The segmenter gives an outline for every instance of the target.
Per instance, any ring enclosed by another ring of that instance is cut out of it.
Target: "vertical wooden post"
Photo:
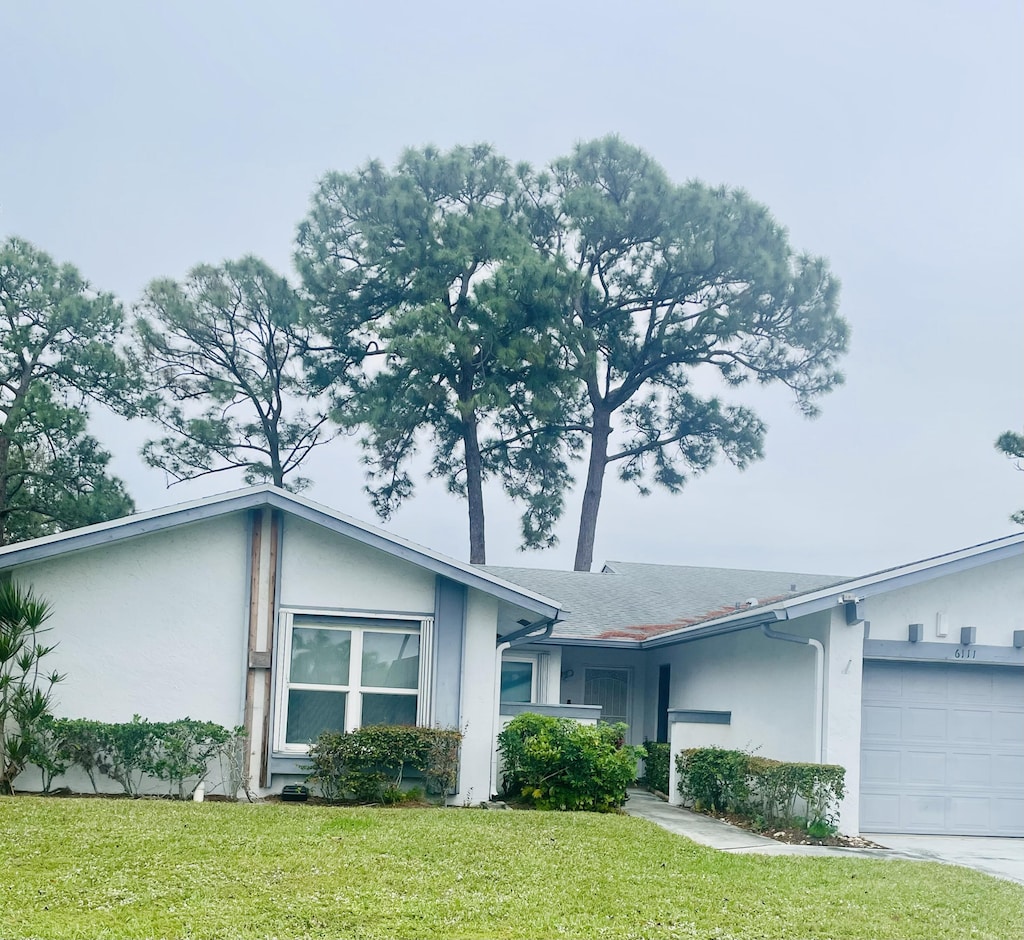
[[[246,779],[252,780],[252,743],[254,736],[253,722],[254,718],[256,677],[253,654],[257,651],[257,637],[263,518],[263,510],[252,510],[249,521],[250,553],[249,565],[250,571],[248,590],[249,611],[248,609],[247,665],[245,689],[244,725],[249,743],[246,753],[244,772]]]
[[[270,721],[272,698],[272,664],[275,645],[275,625],[277,598],[276,593],[278,577],[279,549],[282,521],[281,513],[272,510],[270,524],[270,535],[266,616],[265,649],[268,654],[267,667],[264,672],[264,709],[262,735],[260,785],[267,788],[270,783],[268,756],[270,749]]]

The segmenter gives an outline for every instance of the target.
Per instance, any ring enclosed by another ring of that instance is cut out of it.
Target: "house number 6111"
[[[969,648],[958,648],[954,650],[953,658],[958,660],[977,659],[977,650]]]

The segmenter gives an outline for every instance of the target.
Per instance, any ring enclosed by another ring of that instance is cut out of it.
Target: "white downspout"
[[[815,651],[815,704],[814,727],[814,740],[817,753],[817,763],[824,763],[823,719],[824,707],[824,648],[822,643],[814,638],[785,633],[774,630],[766,624],[762,624],[761,628],[765,636],[771,639],[783,640],[813,647]]]
[[[498,795],[496,786],[498,769],[498,757],[497,736],[499,732],[500,716],[501,670],[503,653],[512,646],[512,641],[506,641],[498,644],[496,648],[495,661],[495,671],[493,711],[492,716],[492,753],[489,786],[489,799],[493,799]]]
[[[513,646],[545,639],[550,636],[556,620],[552,619],[529,624],[511,634],[506,634],[507,639],[497,642],[495,654],[494,679],[494,698],[492,716],[492,732],[491,736],[492,752],[489,787],[489,800],[497,796],[496,784],[497,780],[498,753],[497,738],[499,732],[500,714],[501,668],[503,653]]]

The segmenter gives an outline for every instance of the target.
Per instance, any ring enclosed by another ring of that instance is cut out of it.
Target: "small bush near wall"
[[[670,743],[662,742],[656,742],[645,740],[644,745],[646,756],[644,760],[645,770],[641,782],[651,789],[667,795],[669,788],[669,776],[671,753]]]
[[[815,836],[834,832],[839,802],[845,795],[845,770],[841,766],[782,762],[755,756],[744,752],[711,747],[684,750],[677,755],[678,789],[685,802],[699,810],[729,811],[761,821],[767,826],[799,823]]]
[[[98,773],[118,783],[126,795],[138,796],[146,780],[159,780],[168,784],[169,793],[183,800],[206,778],[213,761],[234,765],[246,732],[241,727],[230,730],[214,723],[185,718],[171,722],[151,722],[137,715],[128,723],[111,723],[79,719],[48,718],[42,723],[30,761],[41,769],[44,792],[49,792],[55,778],[76,767],[85,772],[96,791]],[[227,773],[224,781],[228,798],[236,799],[240,774]]]
[[[572,720],[526,713],[515,717],[497,737],[503,760],[503,786],[507,795],[521,797],[541,809],[608,811],[624,804],[626,797],[626,788],[635,780],[638,760],[644,756],[644,749],[625,745],[624,740],[627,729],[625,725],[584,725]]]
[[[403,798],[402,783],[408,769],[423,774],[428,791],[444,798],[455,786],[462,733],[455,729],[379,725],[362,728],[349,733],[323,732],[311,748],[308,781],[317,787],[322,798],[330,802],[349,800],[367,803],[398,802]]]

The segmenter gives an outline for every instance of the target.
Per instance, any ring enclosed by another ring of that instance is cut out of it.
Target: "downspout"
[[[503,653],[514,646],[537,640],[550,638],[555,623],[555,619],[545,619],[526,626],[497,639],[494,673],[494,695],[492,717],[492,753],[489,786],[489,798],[494,798],[497,794],[496,786],[498,761],[498,747],[497,736],[499,732],[500,716],[501,667]]]
[[[824,700],[824,651],[823,644],[815,638],[780,632],[773,629],[767,624],[762,624],[761,629],[765,636],[772,639],[792,642],[803,645],[812,645],[815,651],[815,704],[814,737],[818,763],[824,763],[824,749],[822,740]]]

